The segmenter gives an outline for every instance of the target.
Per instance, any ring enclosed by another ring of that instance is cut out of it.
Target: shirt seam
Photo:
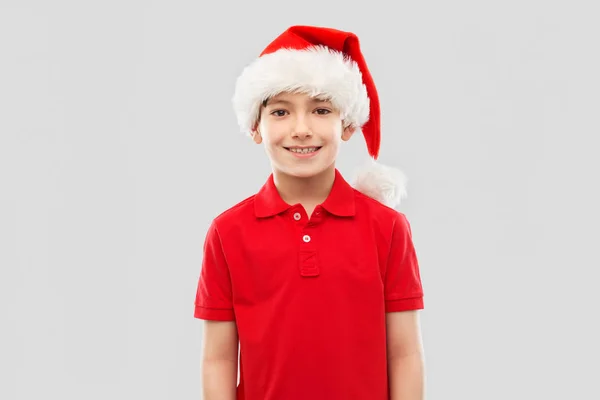
[[[228,311],[230,310],[234,310],[234,308],[230,307],[226,308],[214,307],[209,307],[201,305],[197,303],[195,303],[195,306],[201,308],[209,310],[224,310]]]
[[[406,296],[398,297],[394,297],[394,294],[388,295],[388,298],[385,299],[386,302],[400,301],[407,300],[422,298],[423,296],[423,294],[421,293],[417,293],[417,294]]]
[[[390,266],[390,259],[392,252],[392,247],[395,229],[395,224],[397,223],[397,219],[394,219],[392,225],[391,230],[391,234],[388,236],[387,241],[387,245],[388,249],[386,257],[386,266],[385,270],[384,281],[387,281],[387,278]]]
[[[226,264],[228,272],[230,276],[230,283],[231,281],[230,265],[226,254],[226,253],[224,249],[223,243],[217,222],[215,221],[214,226],[215,224],[215,231],[219,240],[219,243],[220,249]]]

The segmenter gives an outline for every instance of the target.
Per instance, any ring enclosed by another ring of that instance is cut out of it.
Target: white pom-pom
[[[384,204],[389,207],[394,208],[400,205],[402,199],[407,196],[406,186],[407,180],[406,176],[401,170],[380,164],[370,157],[369,161],[364,165],[356,170],[353,186],[362,193]]]

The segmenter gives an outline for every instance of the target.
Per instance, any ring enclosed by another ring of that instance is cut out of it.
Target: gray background
[[[381,97],[383,117],[381,162],[401,168],[409,176],[409,198],[398,208],[410,218],[421,266],[426,308],[421,314],[426,358],[428,399],[599,399],[598,364],[598,245],[599,233],[598,148],[600,92],[597,11],[589,1],[418,1],[401,3],[329,1],[276,2],[122,1],[2,1],[0,9],[0,377],[1,399],[200,399],[201,321],[193,318],[193,305],[206,228],[215,215],[258,190],[270,171],[264,150],[238,132],[230,101],[236,76],[277,35],[291,24],[324,25],[357,32]],[[357,136],[343,146],[338,166],[348,178],[367,155],[363,139]]]

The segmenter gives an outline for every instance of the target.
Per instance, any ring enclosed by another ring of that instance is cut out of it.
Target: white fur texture
[[[366,87],[363,83],[361,71],[356,63],[341,53],[322,46],[315,46],[303,50],[281,49],[273,53],[264,55],[246,67],[237,80],[234,95],[232,100],[238,123],[242,132],[249,134],[257,121],[261,105],[264,100],[283,92],[302,93],[330,100],[340,111],[346,126],[353,126],[359,130],[369,120],[369,100]]]
[[[366,164],[357,169],[353,185],[360,192],[382,203],[391,208],[395,208],[400,205],[402,199],[406,197],[407,193],[406,189],[407,179],[404,173],[398,169],[383,165],[370,158]]]

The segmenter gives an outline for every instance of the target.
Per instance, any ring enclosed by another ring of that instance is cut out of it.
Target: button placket
[[[320,271],[316,248],[314,244],[314,238],[309,231],[312,229],[308,228],[303,230],[301,239],[302,243],[300,247],[299,257],[300,271],[301,276],[308,277],[315,277],[320,275]]]
[[[323,215],[322,208],[319,206],[317,206],[313,212],[311,217],[310,218],[309,224],[313,225],[317,225],[318,224],[322,221],[323,217]]]

